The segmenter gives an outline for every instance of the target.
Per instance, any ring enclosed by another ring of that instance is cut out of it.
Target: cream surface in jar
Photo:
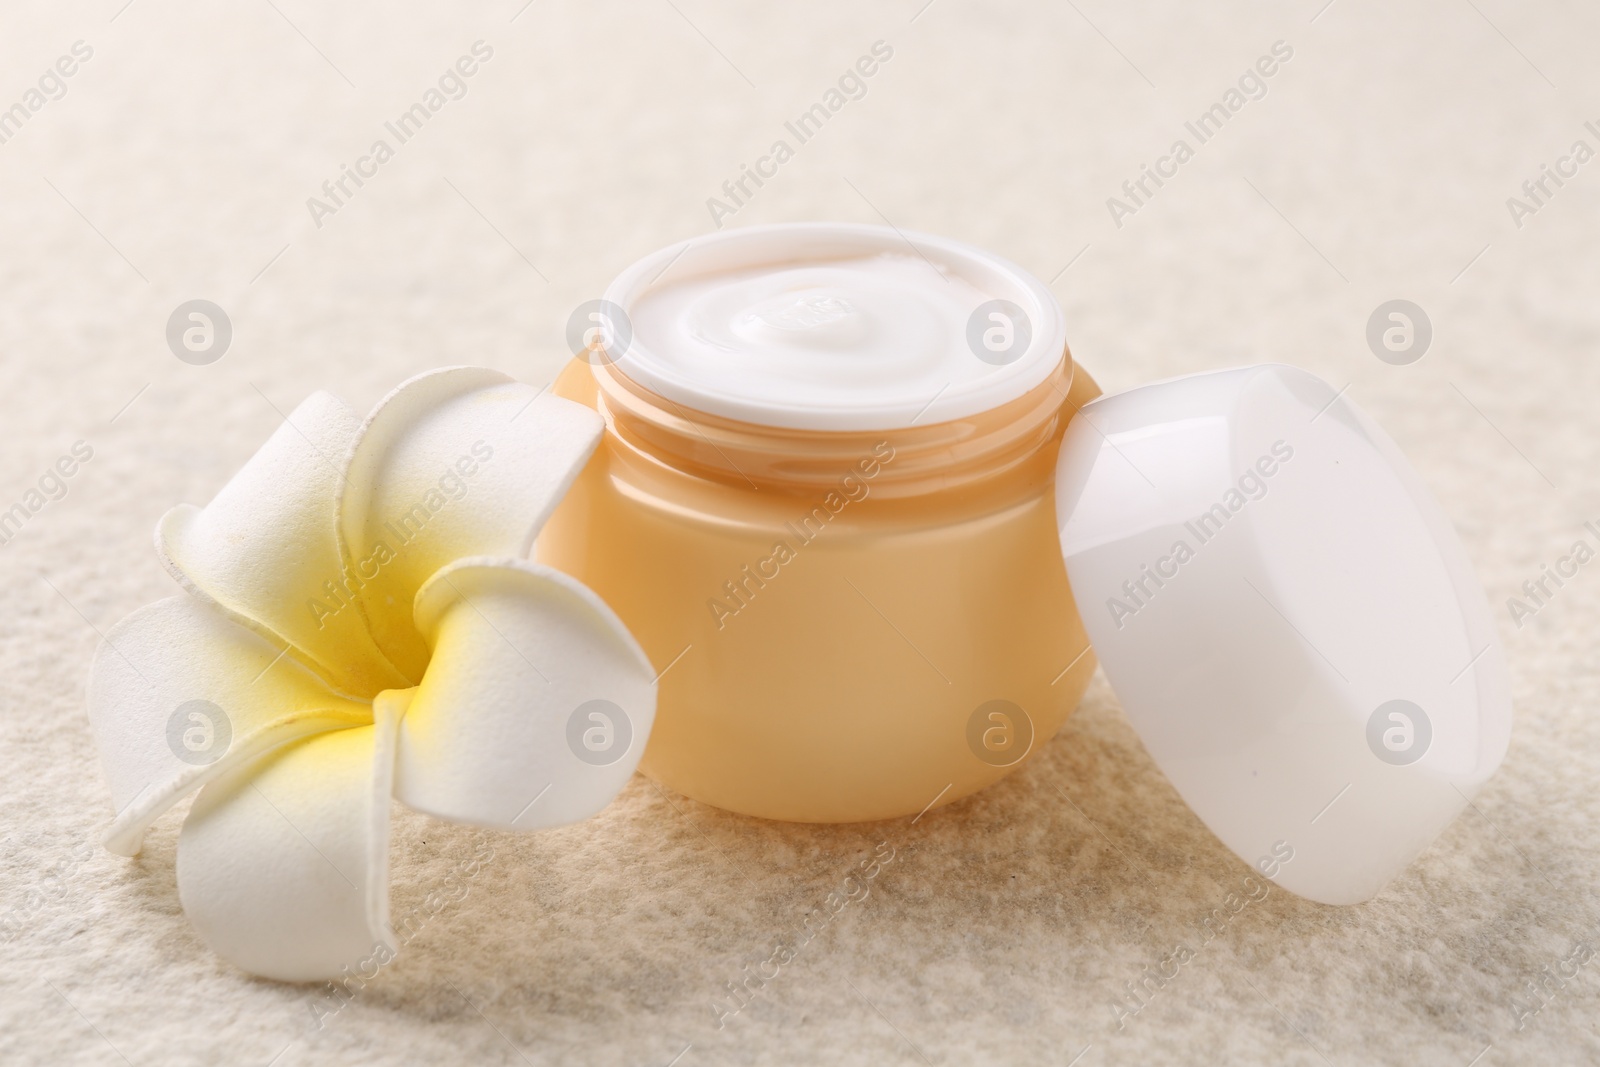
[[[634,342],[622,353],[618,370],[662,395],[721,415],[776,426],[817,429],[886,429],[938,422],[988,409],[1041,383],[1060,357],[1060,316],[1048,294],[1017,285],[995,285],[985,271],[968,271],[974,279],[906,250],[731,269],[648,286],[629,308]],[[966,334],[974,311],[1012,294],[1026,299],[1025,320],[982,322],[996,351],[978,345],[988,360],[977,358]],[[1044,335],[1037,346],[1030,344],[1036,323]]]
[[[728,231],[660,251],[622,272],[602,304],[601,344],[563,372],[556,391],[597,408],[608,424],[606,439],[539,539],[538,557],[586,582],[618,612],[662,672],[656,720],[640,769],[695,799],[752,815],[803,821],[855,821],[911,814],[967,795],[1009,772],[1052,735],[1079,698],[1095,665],[1065,578],[1054,516],[1053,461],[1068,415],[1099,392],[1067,355],[1061,311],[1045,287],[1017,266],[957,242],[862,225],[799,224]]]

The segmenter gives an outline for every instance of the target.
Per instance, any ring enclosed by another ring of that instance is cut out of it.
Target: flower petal
[[[634,638],[598,596],[570,576],[522,559],[469,558],[454,562],[437,572],[416,595],[416,619],[434,654],[402,724],[396,773],[396,797],[411,807],[447,819],[501,829],[538,829],[579,821],[603,809],[627,781],[643,752],[655,712],[655,672]]]
[[[214,951],[248,972],[288,982],[323,979],[392,959],[397,949],[388,921],[388,845],[395,732],[403,707],[403,694],[384,693],[377,702],[375,724],[320,734],[261,756],[207,786],[196,799],[180,835],[177,864],[178,889],[186,914]]]
[[[141,608],[115,625],[97,650],[87,683],[88,714],[118,814],[104,838],[109,849],[128,856],[138,853],[145,829],[177,800],[262,751],[306,734],[372,721],[370,707],[337,695],[317,676],[255,632],[229,620],[190,596],[175,596]]]
[[[409,685],[374,645],[358,610],[350,607],[335,532],[335,506],[346,453],[360,425],[356,417],[339,399],[320,391],[306,399],[204,509],[182,504],[166,513],[157,526],[156,545],[165,567],[192,593],[213,603],[238,621],[294,645],[323,676],[348,693],[368,699],[382,689]]]
[[[442,565],[470,555],[526,556],[536,534],[598,444],[604,424],[595,412],[487,369],[460,367],[430,372],[403,383],[375,408],[358,434],[340,493],[338,527],[342,554],[352,572],[362,580],[361,603],[375,639],[391,660],[415,680],[427,665],[427,647],[410,617],[416,592]]]

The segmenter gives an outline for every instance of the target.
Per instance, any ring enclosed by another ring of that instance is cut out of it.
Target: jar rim
[[[881,431],[964,418],[998,407],[1028,393],[1051,376],[1066,345],[1066,321],[1059,304],[1044,284],[1020,266],[975,246],[947,238],[877,225],[825,222],[800,222],[735,228],[685,240],[643,257],[619,274],[607,288],[603,302],[629,322],[620,352],[591,360],[599,372],[609,367],[659,396],[703,413],[753,424],[804,430]],[[788,404],[742,393],[734,386],[709,374],[697,375],[656,351],[633,330],[629,317],[640,299],[657,288],[700,276],[767,265],[780,266],[827,258],[854,258],[887,253],[904,255],[908,247],[936,270],[935,262],[1019,309],[1028,320],[1029,338],[1023,353],[994,364],[981,376],[949,384],[935,394],[858,403]]]

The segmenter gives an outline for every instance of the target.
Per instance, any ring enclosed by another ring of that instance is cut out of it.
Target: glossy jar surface
[[[1079,700],[1096,665],[1069,589],[1056,526],[1052,468],[1068,417],[1100,391],[1065,353],[1045,381],[1005,404],[963,418],[885,431],[782,429],[719,417],[661,398],[612,367],[575,360],[557,381],[555,392],[599,410],[608,427],[603,442],[538,539],[536,557],[584,581],[618,613],[660,671],[657,718],[639,769],[685,795],[731,811],[782,820],[842,823],[911,815],[971,794],[1007,774],[1050,739]]]

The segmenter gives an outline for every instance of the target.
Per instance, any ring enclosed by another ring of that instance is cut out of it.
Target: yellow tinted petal
[[[335,694],[326,683],[278,646],[189,596],[177,596],[146,606],[115,625],[97,651],[88,678],[87,699],[90,722],[118,814],[106,836],[107,847],[130,856],[138,851],[145,828],[178,799],[261,751],[296,737],[371,720],[370,706]]]
[[[337,398],[318,392],[302,403],[204,509],[184,504],[169,511],[157,525],[156,545],[166,568],[188,589],[243,623],[296,646],[315,669],[341,690],[368,699],[382,689],[410,685],[375,647],[346,584],[335,531],[335,508],[346,455],[359,427],[357,419]]]
[[[337,977],[347,965],[355,973],[392,958],[397,948],[389,928],[387,860],[396,709],[381,697],[376,724],[319,734],[261,756],[208,785],[196,799],[180,835],[177,868],[178,886],[185,913],[217,954],[253,974],[289,982]]]
[[[471,555],[526,556],[533,539],[597,445],[604,426],[595,412],[487,369],[448,368],[410,379],[377,406],[359,433],[342,490],[338,526],[342,550],[352,572],[362,580],[361,601],[375,639],[391,660],[412,678],[420,678],[428,651],[410,616],[416,592],[429,577],[452,560]]]

